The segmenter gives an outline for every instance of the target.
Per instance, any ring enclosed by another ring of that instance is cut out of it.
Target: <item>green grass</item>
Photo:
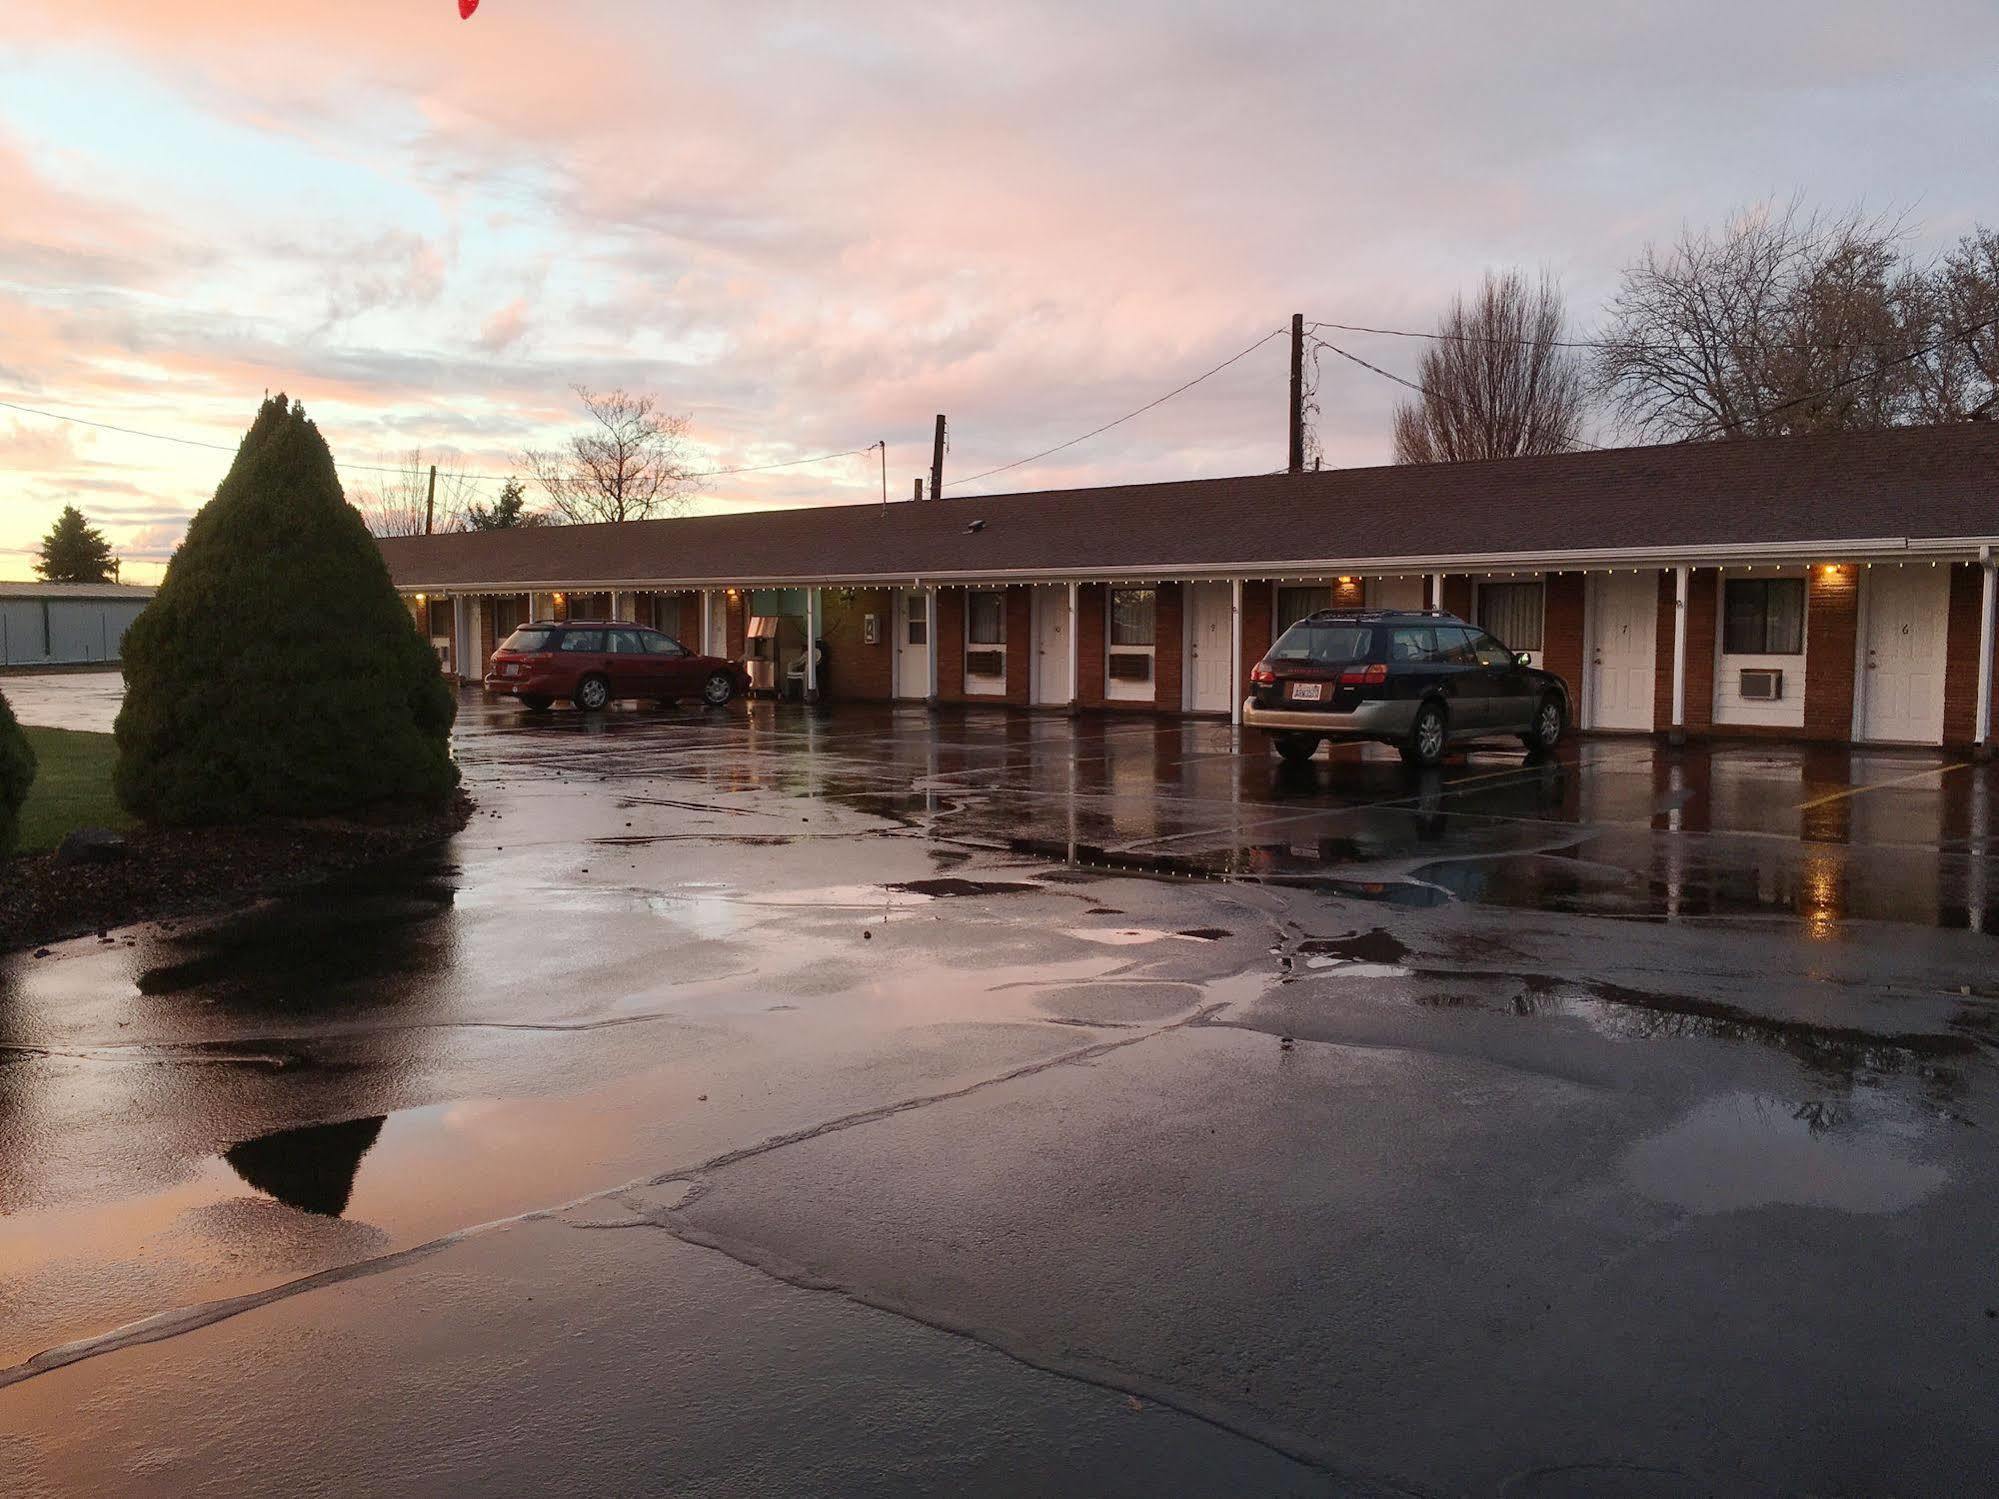
[[[24,726],[23,731],[38,758],[37,774],[21,811],[19,853],[29,854],[54,848],[68,832],[84,826],[126,829],[135,821],[118,805],[111,785],[117,750],[112,734]]]

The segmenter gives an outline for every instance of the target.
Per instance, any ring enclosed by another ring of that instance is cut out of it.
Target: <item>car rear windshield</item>
[[[1269,654],[1272,661],[1337,665],[1369,657],[1372,651],[1373,632],[1370,628],[1343,623],[1324,623],[1307,620],[1293,625],[1282,635]]]
[[[510,634],[500,648],[505,651],[523,653],[538,653],[550,649],[550,643],[557,633],[554,629],[543,627],[521,627]]]

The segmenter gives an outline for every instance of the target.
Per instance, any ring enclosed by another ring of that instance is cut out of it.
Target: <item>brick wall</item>
[[[1274,587],[1268,580],[1250,580],[1243,583],[1241,624],[1242,656],[1239,673],[1239,681],[1243,696],[1248,696],[1251,670],[1273,644],[1274,604]]]
[[[1713,718],[1720,576],[1717,569],[1695,569],[1690,574],[1687,628],[1685,725],[1690,733],[1705,733],[1713,727]]]
[[[1365,606],[1365,587],[1363,578],[1350,576],[1344,579],[1335,579],[1331,589],[1331,607],[1359,609]]]
[[[1006,690],[1002,701],[1011,706],[1026,707],[1030,701],[1032,664],[1035,647],[1031,591],[1026,585],[1012,585],[1005,590]]]
[[[748,596],[745,591],[738,589],[726,597],[726,654],[730,659],[741,661],[746,655]]]
[[[1444,580],[1443,597],[1445,610],[1467,621],[1473,619],[1474,581],[1469,575],[1447,575]]]
[[[1160,584],[1156,592],[1154,643],[1154,706],[1156,710],[1178,713],[1183,705],[1185,591],[1180,583],[1168,582]]]
[[[937,618],[933,626],[933,645],[937,658],[938,693],[940,701],[961,702],[966,700],[964,689],[965,593],[961,588],[939,588],[937,596]]]
[[[1944,696],[1944,743],[1951,745],[1972,744],[1976,729],[1976,705],[1982,581],[1978,564],[1953,564],[1950,570]]]
[[[676,622],[668,627],[663,621],[661,626],[667,628],[689,649],[697,652],[701,649],[702,635],[702,597],[698,592],[680,595]]]
[[[1858,578],[1861,570],[1850,564],[1837,564],[1833,572],[1818,564],[1809,569],[1807,608],[1807,652],[1803,735],[1810,740],[1849,740],[1853,731]]]
[[[1547,576],[1544,586],[1544,620],[1542,661],[1546,669],[1559,675],[1569,684],[1573,698],[1572,712],[1576,722],[1585,722],[1583,698],[1587,689],[1584,668],[1584,647],[1586,579],[1581,572],[1564,572]]]
[[[1078,590],[1077,649],[1078,667],[1077,700],[1080,707],[1099,709],[1105,707],[1105,654],[1108,600],[1107,586],[1102,584],[1084,584]]]
[[[1676,593],[1676,570],[1661,569],[1658,581],[1658,598],[1655,631],[1655,679],[1654,730],[1662,733],[1672,728],[1672,688]]]
[[[821,634],[827,643],[829,700],[886,701],[892,696],[893,617],[891,593],[885,589],[855,589],[850,597],[845,590],[827,589],[821,593]],[[866,642],[865,620],[872,613],[877,619],[877,641],[871,645]]]

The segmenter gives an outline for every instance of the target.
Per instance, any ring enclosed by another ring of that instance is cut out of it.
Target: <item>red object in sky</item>
[[[478,8],[480,0],[458,0],[458,7],[461,19],[469,19]]]

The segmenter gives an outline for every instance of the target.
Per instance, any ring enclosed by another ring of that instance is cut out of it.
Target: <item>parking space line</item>
[[[1797,811],[1809,810],[1874,791],[1907,784],[1933,776],[1940,777],[1971,766],[1973,762],[1963,761],[1941,766],[1929,767],[1911,774],[1861,786],[1851,787],[1815,798],[1799,804]]]

